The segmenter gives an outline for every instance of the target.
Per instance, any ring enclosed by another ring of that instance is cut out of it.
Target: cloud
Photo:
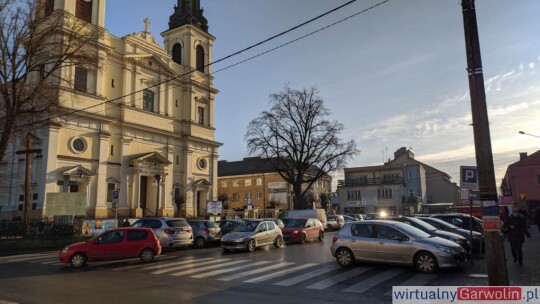
[[[530,62],[528,66],[530,68],[528,69],[532,69],[531,70],[535,68],[535,62]]]

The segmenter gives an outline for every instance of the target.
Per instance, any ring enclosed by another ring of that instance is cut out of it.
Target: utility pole
[[[473,126],[480,197],[483,207],[485,202],[493,202],[497,208],[495,212],[493,207],[489,211],[496,214],[482,214],[485,215],[498,215],[498,199],[495,178],[488,117],[486,99],[478,33],[475,7],[474,0],[461,0],[463,16],[469,85],[471,101],[472,118]],[[486,244],[486,259],[488,274],[489,286],[508,286],[508,280],[503,239],[498,233],[498,231],[485,231],[484,233]]]

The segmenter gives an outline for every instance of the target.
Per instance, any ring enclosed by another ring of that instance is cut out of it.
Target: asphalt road
[[[392,285],[430,285],[445,276],[445,272],[432,275],[417,274],[413,268],[381,265],[357,265],[349,270],[339,267],[329,252],[333,233],[327,233],[323,242],[314,241],[303,244],[288,244],[281,248],[265,247],[252,252],[224,252],[217,246],[200,249],[190,249],[165,253],[152,263],[144,264],[137,260],[91,263],[83,269],[73,269],[69,266],[57,263],[57,252],[34,253],[0,257],[0,304],[15,303],[37,303],[41,304],[56,303],[208,303],[216,304],[231,303],[361,303],[390,303]]]

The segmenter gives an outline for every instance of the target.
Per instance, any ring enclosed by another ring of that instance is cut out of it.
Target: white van
[[[323,209],[302,209],[298,210],[287,210],[282,212],[279,217],[282,219],[293,218],[293,219],[316,218],[320,220],[323,225],[324,228],[328,227],[327,226],[327,222],[326,211]]]

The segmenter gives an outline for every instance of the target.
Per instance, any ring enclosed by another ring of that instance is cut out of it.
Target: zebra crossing
[[[400,267],[391,268],[381,267],[374,265],[361,265],[347,269],[342,268],[334,262],[316,263],[298,263],[286,261],[257,261],[244,257],[203,257],[189,256],[180,258],[173,256],[157,256],[155,262],[150,264],[142,264],[135,260],[123,262],[107,263],[92,263],[94,268],[120,272],[134,272],[157,276],[163,275],[177,277],[186,277],[194,279],[208,279],[227,282],[241,282],[245,284],[263,283],[275,286],[286,287],[297,287],[320,291],[328,289],[349,293],[361,294],[376,290],[387,296],[391,296],[391,287],[396,285],[407,286],[423,286],[438,278],[439,274],[426,274],[416,273],[413,269]],[[55,266],[66,265],[58,261],[58,252],[51,253],[31,254],[6,257],[0,257],[0,265],[11,263],[28,263]]]

